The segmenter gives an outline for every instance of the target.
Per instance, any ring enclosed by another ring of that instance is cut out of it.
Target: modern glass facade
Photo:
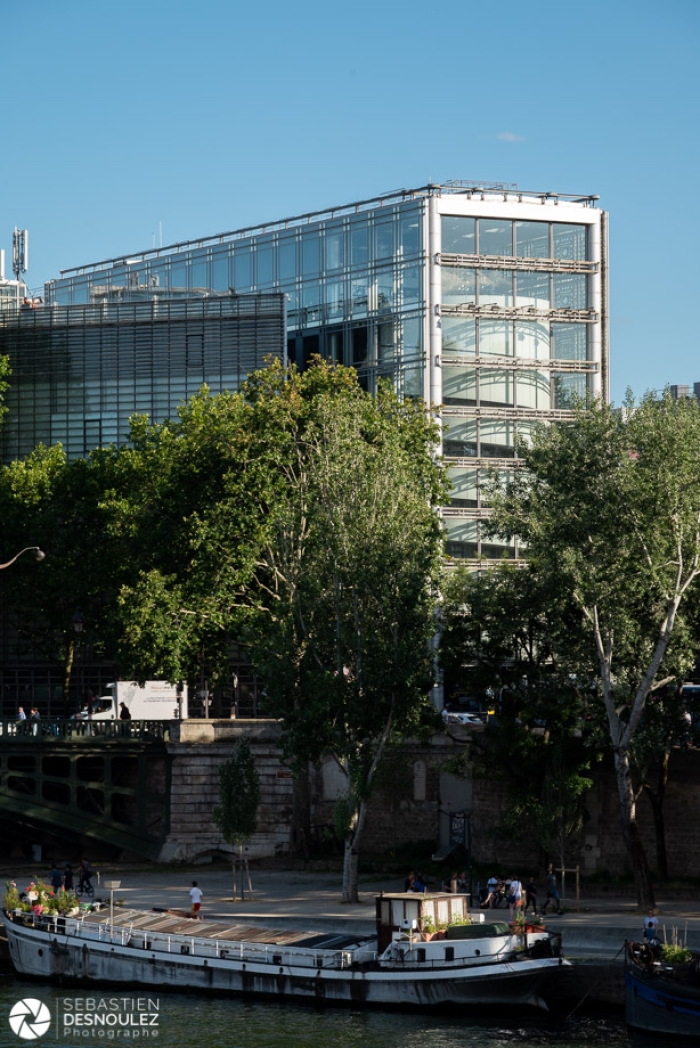
[[[247,292],[282,291],[286,299],[288,356],[302,368],[313,353],[356,367],[362,386],[373,392],[380,377],[389,378],[400,393],[442,405],[444,448],[454,486],[451,503],[443,509],[448,555],[458,560],[519,555],[516,547],[483,541],[480,523],[488,513],[480,489],[484,468],[513,469],[516,438],[526,436],[535,422],[567,418],[575,396],[608,395],[606,217],[593,198],[522,192],[513,186],[456,182],[391,194],[346,206],[74,269],[45,285],[46,302],[57,306],[88,305],[116,296],[190,296],[205,290]]]
[[[156,297],[152,301],[104,302],[100,305],[39,307],[0,314],[0,353],[9,356],[13,376],[5,399],[9,410],[0,433],[3,462],[24,457],[39,443],[61,443],[69,457],[81,457],[96,447],[126,442],[131,415],[144,413],[157,422],[176,415],[177,408],[206,383],[213,392],[235,391],[249,372],[261,366],[270,354],[284,360],[286,332],[284,297],[278,293],[240,296],[225,295],[181,300]]]

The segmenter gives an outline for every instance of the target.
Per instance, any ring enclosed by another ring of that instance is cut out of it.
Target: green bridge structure
[[[92,840],[150,859],[156,859],[169,831],[169,807],[171,760],[168,751],[172,722],[62,720],[18,723],[14,721],[0,721],[0,822],[13,825],[24,840],[58,838],[72,854]]]

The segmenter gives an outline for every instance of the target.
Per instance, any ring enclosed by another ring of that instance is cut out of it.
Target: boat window
[[[417,948],[417,958],[418,962],[424,962],[426,958],[426,952],[424,948]]]
[[[450,962],[454,961],[454,947],[445,947],[445,961]]]

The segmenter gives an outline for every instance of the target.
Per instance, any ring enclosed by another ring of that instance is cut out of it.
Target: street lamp
[[[19,552],[9,561],[0,565],[0,571],[9,567],[25,552],[34,551],[35,559],[40,562],[47,556],[38,546],[30,546],[32,547],[27,547]]]

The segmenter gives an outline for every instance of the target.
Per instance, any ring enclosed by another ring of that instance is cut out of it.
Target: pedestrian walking
[[[192,881],[192,886],[189,892],[191,899],[191,916],[197,919],[201,919],[200,909],[203,896],[203,892],[199,887],[197,881]]]
[[[557,885],[556,874],[553,864],[549,864],[546,882],[547,893],[546,900],[542,909],[543,914],[545,914],[550,903],[556,906],[555,914],[561,916],[562,914],[560,897]]]
[[[650,908],[644,919],[644,927],[643,932],[644,942],[648,943],[658,938],[658,918],[655,916],[653,908]]]

